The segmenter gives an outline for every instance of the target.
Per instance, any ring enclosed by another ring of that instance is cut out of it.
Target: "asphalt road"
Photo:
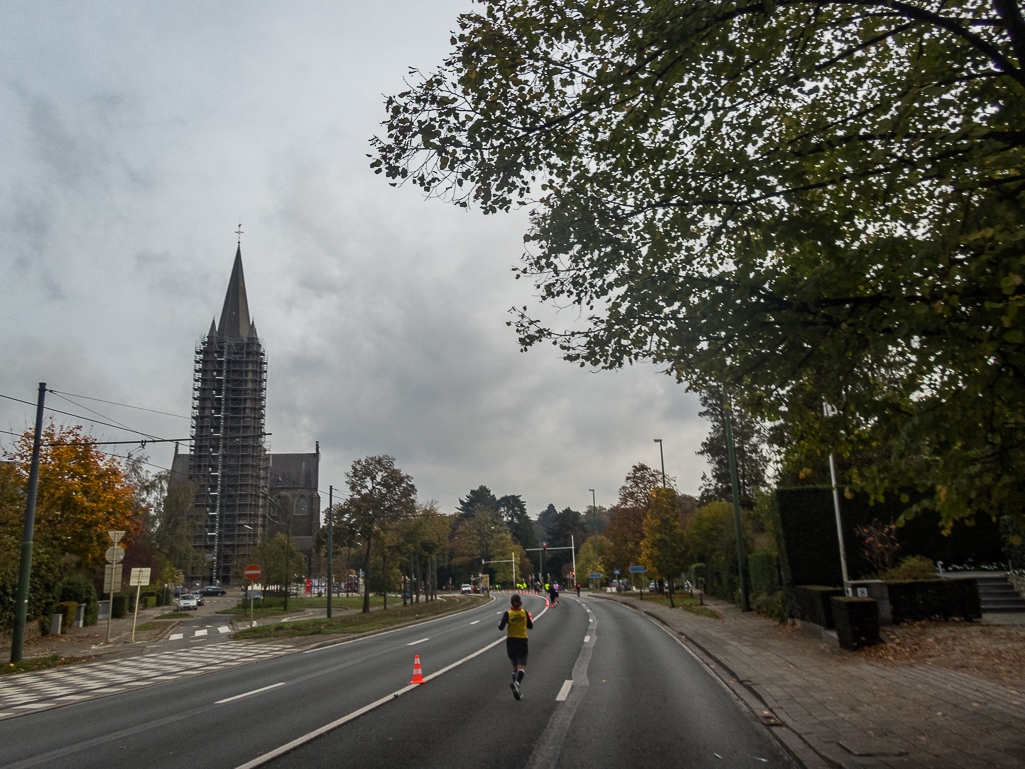
[[[0,722],[0,767],[209,767],[217,769],[356,766],[361,767],[625,767],[638,766],[739,767],[792,766],[768,732],[669,633],[632,610],[611,602],[563,597],[559,606],[545,611],[542,598],[527,597],[524,602],[536,619],[522,701],[514,701],[509,686],[511,670],[497,626],[507,595],[468,612],[373,637],[273,659]],[[427,684],[410,687],[414,654],[419,654]]]

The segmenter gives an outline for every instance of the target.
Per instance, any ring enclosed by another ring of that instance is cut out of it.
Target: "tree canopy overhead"
[[[975,510],[1016,512],[1025,498],[1025,420],[1023,286],[1025,29],[1018,0],[777,0],[701,2],[694,0],[484,0],[478,13],[461,15],[452,53],[432,75],[413,71],[411,89],[387,99],[387,136],[375,140],[375,169],[400,183],[407,179],[434,195],[493,214],[523,203],[534,207],[520,276],[533,280],[543,302],[580,309],[564,327],[541,322],[525,307],[517,311],[516,326],[524,348],[549,339],[580,365],[612,368],[649,358],[698,390],[723,382],[740,387],[756,415],[788,424],[792,459],[809,462],[830,450],[864,458],[851,464],[850,481],[877,491],[911,482],[934,489],[932,500],[948,520]],[[834,418],[821,416],[823,401],[839,410]]]

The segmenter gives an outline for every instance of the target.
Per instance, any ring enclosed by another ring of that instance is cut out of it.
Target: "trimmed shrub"
[[[91,580],[79,573],[73,573],[65,577],[58,586],[58,598],[60,602],[88,603],[97,600],[97,593]]]
[[[910,556],[901,560],[898,566],[891,568],[882,574],[881,578],[885,581],[933,580],[937,578],[937,570],[935,564],[930,560],[922,556]]]
[[[776,558],[774,553],[768,550],[759,550],[748,556],[748,573],[751,592],[757,594],[771,595],[779,591],[779,584]]]
[[[981,607],[977,581],[970,579],[936,579],[925,581],[901,581],[887,582],[892,618],[895,623],[941,618],[945,620],[956,618],[967,620],[981,619]]]
[[[129,597],[125,594],[114,594],[112,602],[112,613],[111,615],[113,619],[123,618],[128,615]]]
[[[155,607],[156,603],[156,595],[152,594],[142,596],[143,600],[142,608],[151,608]]]
[[[73,627],[78,604],[78,601],[63,601],[58,604],[58,611],[62,616],[62,634],[69,628]]]
[[[706,577],[706,565],[703,563],[694,563],[691,569],[691,578],[690,580],[696,589],[704,589]]]
[[[841,596],[835,596],[830,599],[831,610],[835,623],[838,639],[841,647],[850,651],[854,651],[865,646],[873,645],[881,642],[879,634],[879,611],[876,599]]]
[[[845,594],[843,588],[814,585],[801,585],[794,588],[795,608],[798,619],[820,625],[825,628],[830,629],[834,628],[834,621],[830,600],[834,597],[843,597]]]
[[[98,601],[90,601],[85,611],[84,624],[86,626],[90,626],[98,624],[98,614],[99,610],[98,605]]]

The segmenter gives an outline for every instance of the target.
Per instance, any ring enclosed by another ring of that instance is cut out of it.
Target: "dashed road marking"
[[[408,646],[412,646],[425,642],[429,640],[429,638],[425,638],[409,643],[405,644]]]
[[[565,701],[568,697],[573,681],[571,680],[565,680],[559,692],[556,697],[556,701],[560,702]]]

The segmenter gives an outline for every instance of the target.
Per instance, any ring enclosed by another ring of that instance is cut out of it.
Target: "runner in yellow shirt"
[[[527,630],[533,628],[531,617],[522,607],[522,602],[519,594],[514,594],[511,598],[511,606],[502,616],[498,629],[507,629],[507,653],[513,665],[511,689],[516,700],[522,699],[521,685],[525,674],[528,652],[528,643]]]

